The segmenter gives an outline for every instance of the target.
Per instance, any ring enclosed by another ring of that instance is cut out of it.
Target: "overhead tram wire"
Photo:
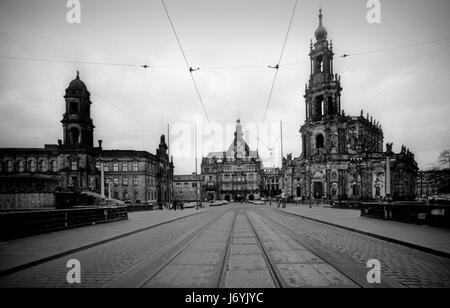
[[[61,75],[65,77],[73,77],[65,71],[61,70],[60,68],[53,64],[53,62],[36,56],[31,50],[15,40],[5,33],[0,30],[0,34],[2,35],[9,41],[13,44],[19,47],[34,57],[35,61],[37,61],[45,64],[49,67],[56,71]],[[97,102],[106,104],[113,107],[119,111],[123,114],[134,120],[133,122],[138,128],[137,123],[141,123],[144,124],[144,122],[140,121],[133,116],[129,113],[124,111],[115,104],[108,100],[104,98],[98,93],[94,90],[90,89],[90,93],[97,96]]]
[[[339,57],[344,58],[355,56],[356,56],[379,53],[392,51],[396,50],[409,48],[413,47],[429,45],[448,41],[450,40],[450,38],[445,38],[447,39],[444,39],[432,41],[417,43],[404,45],[388,48],[366,51],[350,54],[344,54]]]
[[[382,93],[396,85],[403,80],[418,70],[425,64],[431,61],[442,53],[449,48],[450,48],[450,44],[447,44],[447,45],[442,48],[441,48],[430,56],[415,64],[412,69],[407,72],[407,73],[402,75],[402,76],[391,83],[390,83],[370,98],[367,100],[365,104],[367,104],[374,100],[375,98],[379,97]]]
[[[347,54],[345,53],[340,56],[337,60],[343,59],[349,57],[364,55],[374,54],[387,52],[392,51],[409,48],[429,45],[450,41],[450,38],[445,38],[447,39],[442,39],[438,40],[423,42],[416,43],[397,46],[388,48],[373,50],[371,50],[359,52]],[[283,63],[280,67],[292,66],[307,63],[311,60],[306,59],[302,61],[300,61],[287,63]]]
[[[137,64],[125,63],[103,62],[92,61],[74,60],[55,59],[38,57],[21,57],[0,55],[0,59],[11,60],[34,61],[38,62],[57,63],[77,64],[96,65],[114,66],[135,67],[140,67],[154,69],[165,69],[184,70],[185,66],[157,65]],[[430,45],[450,41],[450,37],[445,39],[402,45],[383,49],[371,50],[348,54],[344,53],[338,58],[344,58],[356,56],[373,54],[386,52],[409,48]],[[264,65],[225,65],[221,66],[202,66],[202,70],[229,70],[238,69],[265,69],[268,67]],[[279,64],[279,68],[284,67],[298,65],[307,63],[310,61],[306,59],[301,61]],[[24,47],[13,40],[3,32],[0,32],[3,35],[9,40],[20,47],[24,49]]]
[[[298,4],[298,0],[295,0],[295,4],[292,12],[289,24],[286,35],[284,40],[283,45],[278,62],[275,66],[269,66],[269,68],[272,68],[276,70],[271,87],[271,88],[268,99],[266,105],[262,122],[264,123],[266,119],[268,110],[271,100],[273,93],[274,88],[277,78],[279,70],[279,69],[287,42],[292,24],[296,9]]]
[[[203,111],[207,120],[208,124],[210,123],[209,117],[205,106],[201,95],[193,74],[193,72],[194,72],[200,69],[199,68],[195,69],[193,69],[190,65],[184,50],[171,18],[164,0],[161,0],[163,6],[168,19],[176,39],[179,47],[184,59],[190,75],[197,94],[199,100],[202,106]]]

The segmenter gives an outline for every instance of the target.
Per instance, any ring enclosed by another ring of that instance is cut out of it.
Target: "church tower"
[[[63,120],[61,122],[63,125],[63,146],[69,148],[93,148],[93,135],[94,127],[90,112],[91,103],[90,98],[90,94],[84,82],[80,80],[79,73],[77,70],[77,75],[75,79],[70,82],[69,86],[66,90],[65,99],[65,109],[66,111],[63,116]]]
[[[307,158],[317,154],[326,154],[336,150],[333,147],[337,144],[335,136],[331,134],[330,127],[337,123],[341,115],[341,91],[340,76],[334,74],[333,63],[333,59],[334,55],[332,43],[327,40],[328,33],[323,24],[323,18],[322,11],[320,8],[319,15],[319,25],[315,32],[316,43],[310,43],[310,76],[309,81],[305,86],[305,92],[306,120],[300,131],[302,135],[302,146],[303,150],[302,157]]]
[[[340,93],[342,89],[340,83],[340,77],[334,74],[333,67],[333,55],[334,57],[332,42],[328,43],[327,36],[328,34],[326,29],[323,25],[323,18],[322,11],[320,8],[319,19],[319,26],[315,32],[316,43],[310,43],[310,78],[305,90],[306,110],[306,118],[307,122],[311,123],[328,120],[340,114],[341,109],[340,102]]]

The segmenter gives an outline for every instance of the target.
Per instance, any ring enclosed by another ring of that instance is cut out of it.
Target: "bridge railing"
[[[103,223],[107,223],[115,221],[128,219],[128,214],[127,207],[123,206],[117,207],[105,207],[85,208],[35,211],[17,211],[0,213],[0,239],[4,240],[38,234],[55,231]]]

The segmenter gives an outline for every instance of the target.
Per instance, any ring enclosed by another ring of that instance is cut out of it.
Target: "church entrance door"
[[[314,198],[317,199],[321,199],[323,196],[323,186],[322,182],[315,182],[314,185]]]

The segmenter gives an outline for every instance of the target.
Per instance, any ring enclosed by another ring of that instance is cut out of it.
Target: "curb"
[[[169,223],[192,216],[205,212],[206,211],[200,211],[202,212],[197,212],[184,216],[172,219],[155,224],[125,233],[92,243],[72,249],[59,253],[43,258],[26,263],[16,266],[10,268],[5,270],[0,271],[0,277],[3,277],[12,273],[32,267],[55,259],[62,257],[103,244],[125,237],[138,233]]]
[[[373,237],[390,242],[401,245],[421,251],[433,254],[441,257],[450,258],[450,253],[449,253],[431,248],[422,246],[408,242],[391,238],[377,234],[349,227],[340,225],[333,223],[313,218],[298,214],[288,212],[278,209],[274,209],[285,214],[299,217],[321,223],[333,226],[339,228],[358,233]]]

